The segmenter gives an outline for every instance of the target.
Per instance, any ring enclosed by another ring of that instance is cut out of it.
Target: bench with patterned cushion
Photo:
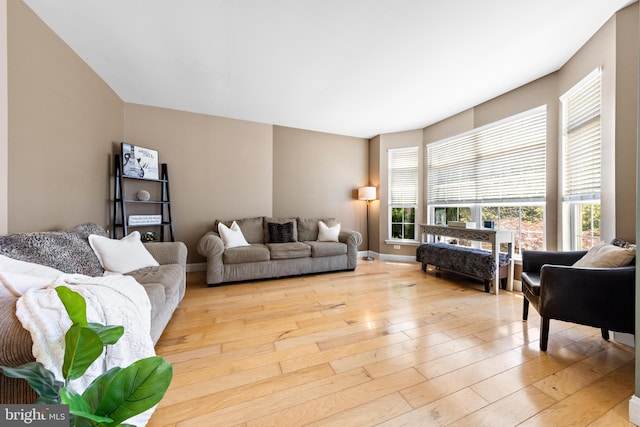
[[[490,282],[495,279],[496,267],[493,256],[491,252],[483,249],[467,247],[444,243],[425,243],[418,247],[416,253],[416,261],[421,262],[423,271],[426,271],[428,265],[433,265],[439,269],[453,272],[470,277],[479,279],[484,281],[485,291],[489,292]],[[510,259],[508,253],[500,253],[500,267],[499,276],[502,281],[501,287],[505,289]]]

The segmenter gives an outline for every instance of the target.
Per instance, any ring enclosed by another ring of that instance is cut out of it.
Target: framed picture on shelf
[[[123,142],[121,143],[122,159],[122,172],[124,176],[137,178],[152,179],[159,179],[158,158],[158,151]]]

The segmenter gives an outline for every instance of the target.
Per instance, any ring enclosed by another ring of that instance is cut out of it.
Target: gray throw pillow
[[[294,242],[293,229],[294,224],[291,220],[291,222],[281,223],[277,223],[271,222],[267,223],[269,232],[269,243],[281,243]]]

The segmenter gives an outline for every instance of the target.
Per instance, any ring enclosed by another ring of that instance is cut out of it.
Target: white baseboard
[[[629,421],[636,425],[640,425],[640,397],[633,395],[629,402]]]
[[[378,259],[382,261],[397,262],[408,262],[415,263],[416,261],[415,256],[403,255],[380,254],[374,251],[359,251],[358,254],[359,258],[366,257],[368,253],[368,255],[375,259]]]
[[[186,265],[186,272],[206,271],[206,263],[192,263]]]
[[[617,342],[631,347],[635,347],[635,338],[633,334],[622,333],[618,332],[612,332],[612,339]]]

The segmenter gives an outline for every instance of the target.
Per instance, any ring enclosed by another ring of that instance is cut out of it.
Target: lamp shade
[[[367,201],[376,199],[376,187],[370,186],[365,186],[367,187],[362,187],[358,189],[358,199],[361,200],[367,200]]]

